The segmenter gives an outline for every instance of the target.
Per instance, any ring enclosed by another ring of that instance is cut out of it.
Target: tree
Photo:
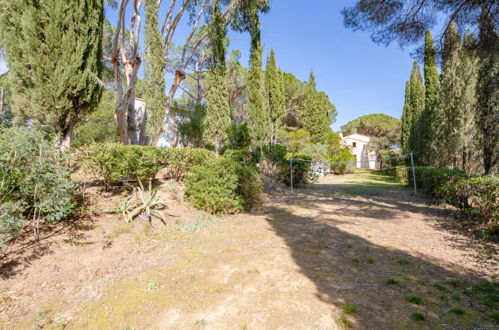
[[[336,114],[336,110],[333,104],[330,102],[328,97],[325,93],[317,91],[317,87],[314,73],[311,71],[307,87],[306,99],[302,109],[299,110],[298,115],[298,119],[304,129],[309,132],[313,143],[324,141],[327,137],[331,127],[329,126],[334,119]]]
[[[20,1],[12,0],[4,0],[0,19],[0,42],[5,48],[5,55],[10,68],[9,79],[12,89],[13,108],[18,115],[52,127],[62,150],[69,147],[75,125],[93,110],[100,99],[102,92],[101,80],[102,66],[102,33],[104,18],[104,0],[80,0],[61,2],[57,0],[47,0],[42,2],[33,0]]]
[[[341,130],[344,135],[347,135],[356,133],[373,137],[382,137],[389,136],[393,137],[394,143],[399,144],[400,132],[400,120],[396,118],[383,114],[372,114],[368,115],[364,115],[341,126]]]
[[[436,59],[436,53],[433,42],[432,36],[430,30],[427,30],[425,36],[424,61],[425,96],[425,104],[424,111],[421,117],[422,151],[422,155],[421,160],[424,165],[432,165],[433,151],[431,147],[434,141],[435,123],[435,108],[437,104],[440,83],[440,79]]]
[[[265,75],[266,96],[268,105],[268,109],[270,120],[270,140],[272,144],[276,144],[276,136],[282,119],[285,113],[285,101],[284,96],[282,76],[281,72],[277,69],[274,49],[271,49],[270,55],[267,60]]]
[[[401,149],[403,154],[406,154],[410,152],[409,140],[411,133],[413,116],[410,99],[410,92],[411,90],[410,81],[406,81],[405,92],[403,111],[401,121]]]
[[[414,61],[410,79],[410,88],[409,99],[412,118],[410,126],[410,133],[408,142],[410,151],[414,153],[416,160],[419,164],[423,151],[421,125],[421,117],[422,117],[425,105],[425,93],[422,75],[418,61]]]
[[[210,36],[212,52],[212,64],[207,76],[207,83],[208,87],[206,113],[204,120],[203,131],[203,137],[205,144],[214,146],[216,153],[220,152],[227,139],[228,132],[231,122],[231,115],[229,106],[228,91],[225,81],[226,66],[225,61],[226,47],[225,49],[226,27],[221,14],[218,0],[214,0],[211,12]]]
[[[483,165],[485,174],[497,173],[499,162],[499,123],[498,125],[499,114],[499,40],[496,28],[489,11],[483,11],[480,22],[479,41],[481,47],[478,54],[480,58],[477,86],[477,108],[476,117],[477,125],[480,131],[479,139],[483,157]]]
[[[396,40],[402,46],[418,42],[424,35],[425,31],[434,27],[445,17],[445,32],[449,29],[451,22],[458,22],[463,25],[478,25],[480,13],[485,10],[491,13],[497,13],[499,3],[495,0],[464,0],[460,1],[446,0],[357,0],[354,6],[345,8],[342,12],[346,26],[355,30],[372,31],[371,37],[374,42],[386,45]]]
[[[145,54],[146,64],[145,75],[146,87],[145,91],[146,111],[143,116],[141,125],[146,126],[146,130],[142,129],[139,138],[139,144],[150,144],[152,137],[158,138],[163,131],[164,123],[164,113],[166,105],[165,82],[165,70],[166,62],[163,51],[162,38],[158,22],[158,2],[155,0],[146,0],[145,6],[146,12],[145,37]],[[157,140],[152,142],[157,145]]]

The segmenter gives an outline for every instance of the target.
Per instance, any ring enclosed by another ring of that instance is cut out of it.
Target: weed
[[[155,282],[151,282],[146,290],[148,292],[154,291],[155,290],[159,287],[159,283]]]
[[[499,324],[499,312],[493,312],[489,314],[489,317],[497,323]]]
[[[443,292],[448,291],[447,287],[446,287],[443,285],[439,283],[434,283],[433,286],[438,290]]]
[[[368,263],[372,264],[376,262],[376,259],[372,257],[368,257],[367,260]]]
[[[399,259],[397,262],[398,264],[403,265],[408,265],[410,263],[407,259],[403,258],[404,259]]]
[[[414,304],[418,304],[418,305],[422,303],[422,298],[418,296],[414,295],[409,295],[405,297],[405,299],[406,301]]]
[[[415,279],[414,281],[416,284],[423,285],[426,283],[424,279]]]
[[[223,292],[223,288],[221,287],[217,287],[213,290],[217,293],[222,293]]]
[[[341,317],[336,320],[336,321],[339,326],[346,328],[352,328],[353,326],[351,322],[344,317]]]
[[[418,321],[424,321],[426,320],[426,316],[423,314],[419,312],[414,312],[416,313],[413,313],[411,317],[412,317],[413,320]]]
[[[343,312],[346,314],[352,314],[357,312],[357,308],[353,305],[348,303],[345,303],[343,306]]]
[[[353,258],[350,260],[354,263],[360,263],[360,260],[357,258]]]
[[[198,327],[201,327],[206,325],[206,321],[203,319],[199,319],[201,320],[197,320],[194,325]]]
[[[449,311],[454,314],[459,315],[463,315],[465,314],[465,310],[463,308],[459,307],[452,307]]]
[[[459,281],[460,280],[454,279],[450,281],[449,282],[449,283],[452,287],[457,288],[461,286],[463,284]]]
[[[254,269],[248,270],[248,273],[253,273],[258,274],[260,273],[259,269],[255,267]]]
[[[385,282],[385,284],[390,285],[398,285],[399,283],[399,281],[395,279],[387,279]]]
[[[452,298],[457,301],[460,301],[461,300],[461,296],[459,294],[455,293],[452,295]]]
[[[492,251],[483,245],[478,245],[475,249],[480,255],[486,259],[487,259],[491,258],[492,254]]]
[[[481,302],[485,305],[490,308],[494,308],[495,306],[499,301],[499,295],[497,294],[486,294],[481,300]]]
[[[446,302],[448,301],[448,297],[444,294],[442,294],[438,296],[439,299]]]
[[[352,244],[348,244],[347,247],[348,248],[350,249],[354,247],[353,246]]]

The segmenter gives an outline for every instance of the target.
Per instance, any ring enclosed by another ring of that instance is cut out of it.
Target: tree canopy
[[[365,115],[353,120],[342,126],[341,125],[341,130],[344,135],[347,135],[356,133],[373,137],[380,137],[394,134],[395,135],[400,135],[400,120],[396,118],[389,116],[385,114],[368,114],[370,115]]]

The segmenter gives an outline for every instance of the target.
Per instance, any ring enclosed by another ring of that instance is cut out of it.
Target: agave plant
[[[122,204],[121,211],[126,222],[132,222],[135,218],[139,217],[151,223],[152,223],[152,218],[156,218],[166,225],[166,218],[164,213],[158,210],[159,209],[166,208],[166,202],[160,199],[158,195],[158,191],[156,188],[152,188],[152,183],[150,179],[148,190],[145,190],[141,181],[139,179],[139,187],[133,187],[133,195]]]

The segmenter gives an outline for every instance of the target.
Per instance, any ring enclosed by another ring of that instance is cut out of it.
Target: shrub
[[[327,154],[326,157],[329,162],[353,162],[356,160],[355,156],[351,154],[350,148],[346,147],[340,147],[335,154]],[[356,163],[340,163],[338,164],[330,164],[330,170],[335,174],[344,174],[353,173],[353,171],[356,167]]]
[[[309,175],[312,169],[312,162],[306,160],[312,160],[308,155],[300,154],[295,154],[290,157],[292,160],[292,173],[293,187],[301,187],[309,183]],[[286,171],[283,170],[281,173],[281,179],[286,185],[291,185],[290,163],[288,160],[288,170]]]
[[[18,232],[24,225],[27,219],[34,219],[36,227],[40,221],[55,223],[65,219],[73,213],[74,203],[75,184],[69,179],[70,169],[66,164],[66,159],[60,153],[54,145],[42,132],[35,129],[10,128],[3,130],[0,134],[0,244]]]
[[[185,193],[188,200],[197,208],[211,213],[218,214],[235,213],[244,210],[249,210],[260,203],[260,197],[262,189],[262,184],[258,176],[258,172],[256,168],[252,166],[242,164],[231,156],[227,155],[222,157],[213,158],[209,160],[203,165],[195,166],[185,180],[186,188]]]
[[[134,145],[112,144],[97,143],[80,149],[78,157],[82,160],[83,167],[94,175],[96,179],[103,180],[106,187],[122,179],[136,179],[144,181],[153,178],[163,165],[163,154],[161,148]]]
[[[269,191],[275,186],[277,182],[282,180],[287,176],[289,176],[290,167],[289,166],[289,161],[286,159],[287,149],[285,146],[277,145],[270,145],[263,149],[263,155],[262,159],[260,163],[260,171],[264,181],[265,185],[265,191]]]
[[[161,150],[163,167],[165,167],[167,171],[167,176],[177,181],[182,181],[193,168],[195,166],[204,164],[209,159],[215,156],[214,152],[206,149],[196,148],[165,148]]]

